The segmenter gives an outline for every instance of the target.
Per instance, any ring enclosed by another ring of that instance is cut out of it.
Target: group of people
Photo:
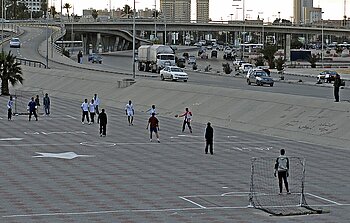
[[[29,121],[31,121],[31,118],[33,114],[37,122],[38,120],[38,113],[40,105],[40,99],[39,95],[36,95],[36,98],[32,97],[27,106],[27,110],[29,115]],[[50,115],[50,107],[51,103],[50,98],[48,95],[48,93],[46,93],[43,99],[43,103],[45,115]],[[13,110],[14,102],[13,97],[11,94],[10,97],[7,103],[8,115],[8,119],[9,121],[12,120]]]
[[[82,114],[82,124],[85,124],[85,118],[87,119],[86,120],[89,125],[93,123],[95,123],[95,117],[97,114],[97,121],[100,125],[100,134],[101,138],[106,136],[107,116],[104,109],[101,110],[101,114],[99,111],[100,100],[96,93],[93,97],[88,103],[88,99],[85,99],[83,103],[81,104]]]

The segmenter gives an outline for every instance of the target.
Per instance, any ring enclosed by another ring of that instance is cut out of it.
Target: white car
[[[260,69],[253,69],[249,70],[246,77],[247,81],[247,84],[250,85],[253,83],[254,83],[259,86],[259,85],[263,86],[264,84],[269,85],[272,87],[274,85],[274,81],[264,70]]]
[[[12,38],[10,41],[10,48],[20,48],[21,47],[21,43],[19,39],[20,38]]]
[[[169,79],[174,81],[178,80],[182,80],[185,82],[187,82],[188,78],[188,74],[186,73],[180,68],[176,66],[168,66],[161,70],[160,73],[161,80]]]
[[[248,71],[252,69],[253,67],[253,65],[248,63],[242,63],[240,67],[239,68],[239,73],[245,75],[249,72]]]

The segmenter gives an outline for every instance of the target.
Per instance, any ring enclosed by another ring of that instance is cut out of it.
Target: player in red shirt
[[[149,126],[150,128],[150,141],[152,141],[152,132],[154,132],[157,138],[158,143],[160,143],[158,131],[159,131],[159,122],[157,118],[155,117],[155,113],[152,113],[152,115],[149,119],[146,129],[148,129]]]

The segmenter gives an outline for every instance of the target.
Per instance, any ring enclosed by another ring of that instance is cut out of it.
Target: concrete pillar
[[[101,41],[101,33],[97,33],[96,38],[97,39],[96,44],[96,51],[99,52]]]
[[[290,59],[291,43],[291,34],[286,34],[285,39],[285,59],[287,62],[291,62],[290,61],[291,57]]]
[[[120,41],[120,37],[118,36],[115,37],[114,51],[118,51],[119,50],[118,46]]]

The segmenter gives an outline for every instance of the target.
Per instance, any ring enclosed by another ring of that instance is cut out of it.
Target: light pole
[[[262,29],[261,38],[261,42],[264,46],[264,20],[262,17]],[[259,18],[260,20],[260,15],[263,15],[263,12],[258,12]]]
[[[1,28],[2,26],[1,35],[1,48],[3,51],[3,44],[4,30],[4,9],[3,11],[4,7],[4,0],[2,0],[2,15]]]
[[[134,0],[133,5],[134,3],[133,18],[133,64],[132,62],[133,67],[132,72],[133,70],[133,78],[134,80],[136,76],[135,71],[135,51],[136,45],[135,47],[136,35],[136,26],[135,22],[136,12],[136,3],[135,1],[137,0]]]
[[[321,56],[322,68],[324,68],[324,22],[322,16],[322,14],[325,12],[322,12],[321,15],[321,21],[322,27],[321,31],[322,30],[321,39],[322,43],[321,41]]]
[[[49,56],[48,56],[49,54],[48,49],[49,51],[49,46],[48,31],[48,8],[49,10],[48,5],[48,0],[47,0],[46,5],[47,3],[46,8],[47,6],[46,11],[46,66],[47,70],[49,67],[48,60]]]
[[[233,13],[230,14],[231,18],[231,21],[233,21],[233,17],[232,19]]]

